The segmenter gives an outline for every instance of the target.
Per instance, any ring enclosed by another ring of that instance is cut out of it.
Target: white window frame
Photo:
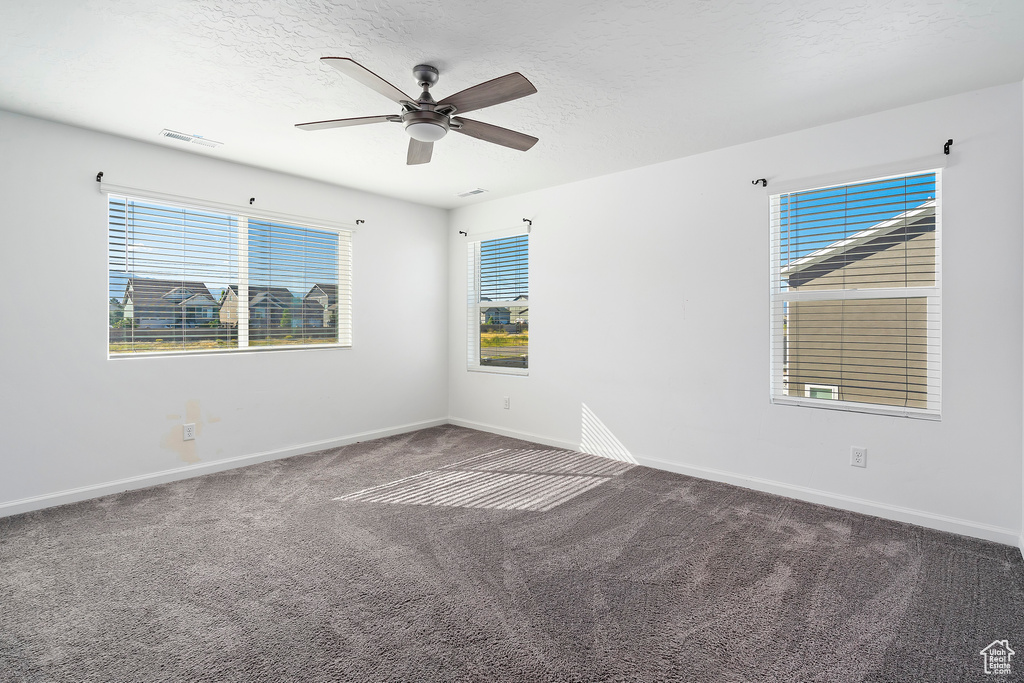
[[[216,212],[229,215],[236,220],[238,235],[237,248],[238,308],[236,313],[238,328],[238,345],[234,348],[148,351],[128,353],[110,353],[109,339],[106,344],[108,360],[173,356],[207,355],[336,349],[352,349],[352,266],[355,225],[272,211],[251,211],[247,207],[100,182],[99,191],[106,196],[108,208],[111,195],[127,200],[138,200],[159,203],[177,208]],[[336,233],[338,237],[338,273],[337,294],[338,316],[338,341],[334,343],[254,346],[248,346],[249,318],[248,301],[248,220],[277,222],[304,228]],[[339,324],[344,317],[346,325]],[[109,273],[107,286],[109,295]]]
[[[486,308],[506,306],[520,306],[521,302],[503,300],[480,302],[480,290],[481,268],[480,248],[481,242],[530,234],[530,229],[517,228],[510,230],[499,230],[469,235],[467,267],[467,371],[518,376],[528,376],[531,369],[484,365],[480,365],[480,323],[481,309]],[[531,269],[532,249],[528,254],[527,268],[529,273]]]
[[[881,167],[877,176],[866,170],[859,174],[846,174],[823,179],[819,182],[803,181],[787,183],[781,188],[773,188],[769,203],[770,241],[770,362],[769,395],[770,403],[941,421],[941,328],[942,236],[943,163]],[[936,186],[935,231],[935,285],[930,287],[835,289],[812,291],[783,291],[781,285],[780,227],[778,220],[781,195],[847,185],[878,181],[922,173],[934,173]],[[783,375],[785,361],[783,316],[775,314],[783,302],[924,298],[927,302],[928,335],[929,345],[927,356],[928,395],[940,396],[939,407],[925,409],[829,399],[810,398],[808,391],[804,397],[785,395],[787,384]]]

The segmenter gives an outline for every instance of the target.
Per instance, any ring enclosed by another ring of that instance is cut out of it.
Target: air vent
[[[463,198],[487,192],[487,190],[480,188],[470,190],[466,191],[456,194],[457,197]]]
[[[163,129],[160,134],[161,136],[184,142],[191,143],[211,148],[215,148],[223,144],[223,143],[207,139],[201,136],[195,135],[191,135],[167,129]]]

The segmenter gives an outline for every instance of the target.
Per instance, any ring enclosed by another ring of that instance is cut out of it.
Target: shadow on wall
[[[601,421],[585,403],[582,403],[581,443],[580,448],[582,452],[633,464],[638,464],[636,460],[628,450]]]

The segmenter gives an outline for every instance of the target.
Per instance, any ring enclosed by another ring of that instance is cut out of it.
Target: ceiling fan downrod
[[[439,80],[439,72],[434,66],[421,64],[413,67],[413,74],[423,91],[417,102],[419,109],[405,112],[401,117],[407,134],[412,138],[421,142],[434,142],[444,137],[448,132],[450,123],[449,116],[435,111],[436,102],[429,92],[429,88]]]

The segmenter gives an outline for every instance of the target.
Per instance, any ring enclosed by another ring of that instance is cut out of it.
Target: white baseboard
[[[1019,547],[1024,557],[1024,536],[1015,530],[863,499],[766,479],[741,475],[725,471],[670,462],[636,455],[636,460],[640,465],[709,480],[722,482],[746,488],[869,515],[996,542],[1006,545]],[[452,418],[449,422],[456,425],[571,450],[579,450],[579,445],[490,425]]]
[[[0,517],[12,515],[202,475],[258,463],[346,445],[356,442],[386,437],[446,424],[450,424],[568,450],[579,450],[579,444],[458,418],[440,418],[268,451],[187,466],[38,496],[0,503]],[[1014,530],[795,485],[708,468],[637,456],[639,464],[653,468],[726,483],[796,499],[992,541],[1018,547],[1024,558],[1024,535]]]
[[[314,442],[310,442],[285,448],[201,463],[123,479],[61,491],[54,493],[0,503],[0,517],[8,516],[80,501],[129,490],[142,488],[254,464],[351,444],[357,442],[397,435],[449,423],[446,417]]]
[[[491,433],[567,450],[579,451],[579,444],[552,439],[544,436],[507,429],[493,425],[455,418],[449,418],[448,422],[454,425]]]
[[[1014,546],[1020,542],[1021,536],[1016,530],[868,500],[836,493],[708,468],[678,464],[651,458],[638,457],[638,462],[643,465],[705,479],[727,483],[747,488],[869,515],[996,542],[1006,545]]]

